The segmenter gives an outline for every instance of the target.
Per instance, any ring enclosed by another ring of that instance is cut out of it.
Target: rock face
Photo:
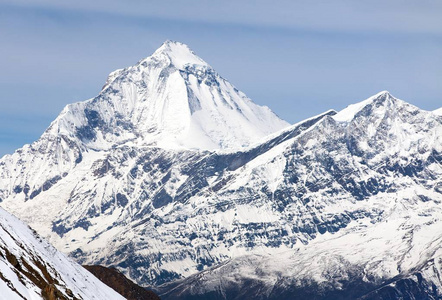
[[[89,101],[68,106],[38,141],[0,160],[0,193],[4,207],[17,214],[46,236],[60,249],[84,264],[98,264],[117,267],[139,284],[156,286],[165,299],[296,299],[399,299],[409,294],[416,299],[432,299],[441,295],[440,260],[442,181],[442,116],[437,112],[427,112],[383,92],[339,112],[330,111],[288,127],[267,109],[254,105],[182,44],[168,42],[150,57],[129,68],[112,73],[99,96]]]
[[[137,285],[130,280],[126,278],[123,274],[114,268],[106,268],[108,267],[93,265],[95,266],[89,265],[91,266],[84,266],[87,270],[93,274],[103,282],[123,296],[128,300],[160,300],[160,298],[153,292],[145,289]]]
[[[72,260],[59,252],[44,240],[40,236],[19,220],[0,208],[0,299],[12,300],[17,299],[41,299],[50,300],[55,299],[125,299],[104,284]]]

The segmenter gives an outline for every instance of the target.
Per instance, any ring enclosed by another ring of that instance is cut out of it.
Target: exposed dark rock
[[[39,188],[34,190],[29,197],[31,199],[35,198],[35,197],[41,193],[42,189],[41,187]]]
[[[152,206],[153,204],[154,208],[159,208],[166,205],[174,200],[173,199],[169,194],[168,196],[167,192],[163,189],[156,194],[152,201]]]
[[[118,193],[117,192],[116,197],[117,203],[118,205],[123,207],[127,205],[128,204],[128,200],[126,196],[124,194]]]
[[[57,221],[52,223],[52,230],[56,233],[61,237],[63,237],[63,235],[71,230],[71,228],[67,228],[62,222],[63,221],[59,220]]]
[[[120,272],[114,268],[108,268],[103,266],[95,265],[85,265],[84,267],[93,274],[104,283],[125,297],[129,300],[161,300],[154,292],[141,287],[137,285],[133,282],[127,278]]]
[[[44,191],[48,190],[49,189],[54,185],[60,180],[62,179],[62,177],[58,175],[48,180],[43,184],[42,189]]]

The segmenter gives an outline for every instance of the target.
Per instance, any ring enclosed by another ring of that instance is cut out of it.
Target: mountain
[[[423,111],[392,96],[386,91],[359,103],[352,105],[335,115],[325,117],[264,160],[246,164],[235,173],[226,175],[231,180],[221,179],[223,186],[214,196],[206,195],[234,208],[236,220],[241,226],[233,240],[242,239],[250,252],[229,258],[201,272],[162,286],[161,299],[440,299],[442,292],[441,272],[442,250],[441,210],[442,192],[442,118],[430,112]],[[247,204],[247,211],[241,215],[238,206]],[[275,247],[263,254],[262,247]],[[273,209],[264,211],[270,205]]]
[[[44,134],[48,136],[72,140],[81,149],[108,150],[116,146],[129,143],[138,146],[155,146],[169,149],[184,148],[206,149],[210,150],[236,148],[250,145],[265,136],[289,125],[271,112],[269,108],[256,105],[241,92],[215,72],[212,68],[185,45],[177,42],[166,41],[153,55],[128,68],[111,72],[99,95],[88,101],[68,105]]]
[[[99,95],[88,101],[68,105],[37,141],[18,150],[14,154],[3,157],[0,161],[0,200],[4,206],[28,222],[65,253],[97,252],[101,246],[109,245],[124,230],[144,219],[151,210],[165,206],[175,198],[188,198],[185,182],[193,165],[219,152],[234,152],[251,144],[257,143],[269,134],[289,126],[267,108],[256,105],[197,56],[184,44],[167,41],[151,56],[140,61],[134,66],[111,73]],[[83,263],[96,264],[95,254],[90,254],[91,260],[82,260]],[[106,252],[110,253],[118,250],[109,248]],[[176,170],[166,170],[173,164]],[[145,276],[158,277],[154,274]],[[155,272],[163,272],[157,268]]]
[[[332,110],[290,126],[263,108],[254,105],[239,92],[228,97],[242,109],[225,112],[224,101],[211,105],[232,86],[216,74],[212,85],[196,77],[208,78],[211,69],[182,44],[167,42],[154,55],[132,67],[112,73],[99,96],[92,100],[68,106],[39,140],[0,160],[0,193],[3,207],[18,215],[51,240],[57,248],[84,264],[97,264],[116,267],[139,284],[156,288],[164,299],[370,299],[436,299],[441,296],[440,259],[442,180],[442,115],[425,111],[383,92],[338,112]],[[169,99],[184,99],[187,107],[193,107],[195,94],[202,109],[173,111],[166,107]],[[157,117],[154,107],[164,105],[164,110],[170,118]],[[256,108],[254,119],[240,103]],[[203,126],[173,127],[199,123]],[[226,130],[222,127],[227,123],[235,127]],[[254,131],[241,123],[256,126]],[[217,132],[207,129],[218,127]]]
[[[17,299],[113,299],[125,299],[104,284],[72,260],[59,252],[44,240],[34,231],[19,220],[0,208],[0,299],[10,300]]]

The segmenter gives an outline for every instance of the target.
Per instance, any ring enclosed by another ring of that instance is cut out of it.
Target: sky
[[[330,109],[339,110],[386,89],[396,97],[429,111],[442,107],[442,1],[376,0],[358,1],[342,0],[276,1],[252,0],[232,1],[192,0],[184,1],[98,0],[90,1],[0,0],[0,157],[37,139],[67,104],[89,99],[97,95],[111,71],[129,66],[150,55],[166,40],[175,40],[185,43],[224,77],[258,104],[266,105],[291,124]]]

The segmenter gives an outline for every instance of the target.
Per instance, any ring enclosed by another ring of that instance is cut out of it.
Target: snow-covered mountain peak
[[[417,108],[403,101],[398,99],[393,96],[387,91],[382,91],[358,103],[347,106],[346,108],[340,111],[333,117],[336,121],[341,122],[350,122],[360,113],[365,110],[370,114],[384,114],[393,108],[397,108],[401,106],[408,106],[417,109]]]
[[[377,94],[361,102],[349,106],[332,117],[336,123],[332,122],[333,130],[345,132],[345,136],[348,141],[347,144],[353,155],[362,157],[374,165],[378,163],[387,157],[394,157],[401,159],[401,164],[405,164],[412,159],[417,159],[426,160],[431,153],[421,150],[440,144],[440,138],[441,118],[434,113],[419,109],[418,107],[396,98],[386,91]],[[426,138],[430,130],[435,135],[430,139]],[[422,146],[423,141],[428,142],[430,146],[426,145]]]
[[[112,72],[99,95],[91,100],[70,105],[57,118],[48,131],[53,137],[62,134],[75,139],[88,148],[103,150],[130,142],[137,145],[162,147],[167,149],[186,148],[210,150],[239,148],[247,146],[269,134],[290,125],[278,117],[266,107],[262,107],[255,104],[190,50],[188,46],[178,42],[166,41],[153,55],[130,67]]]
[[[369,98],[389,97],[393,97],[389,91],[388,90],[384,90],[376,94]]]
[[[437,115],[441,115],[442,117],[442,108],[440,108],[433,111],[433,113],[435,113]]]
[[[175,41],[167,40],[149,57],[144,60],[145,61],[154,59],[155,60],[167,60],[170,64],[172,66],[176,67],[177,69],[184,70],[186,66],[191,65],[201,66],[206,67],[210,67],[206,62],[199,57],[185,44]]]

